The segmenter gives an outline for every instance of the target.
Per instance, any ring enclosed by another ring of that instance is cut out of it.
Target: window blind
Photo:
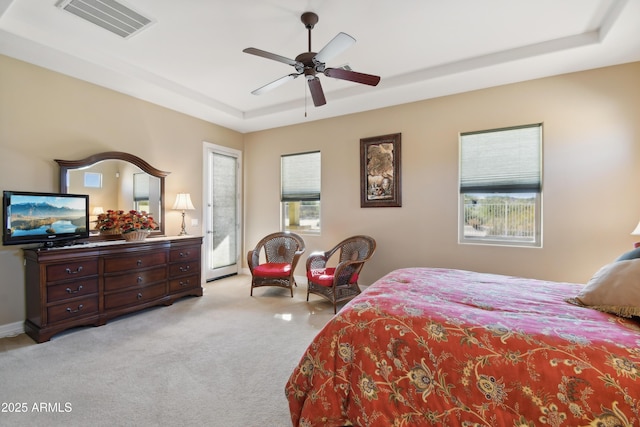
[[[134,201],[138,201],[149,200],[150,190],[150,178],[147,174],[143,173],[135,173],[133,176],[134,180],[134,184],[133,193]]]
[[[479,132],[462,133],[460,140],[460,193],[501,192],[539,192],[541,188],[541,124]]]
[[[281,202],[300,201],[315,201],[320,200],[321,179],[320,158],[320,151],[306,153],[287,155],[281,157]]]

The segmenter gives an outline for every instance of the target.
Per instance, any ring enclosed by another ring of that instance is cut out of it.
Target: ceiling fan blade
[[[283,84],[296,78],[301,74],[294,73],[282,77],[263,86],[251,92],[251,93],[255,95],[259,95],[263,93],[271,90],[282,85]]]
[[[379,83],[380,77],[378,76],[362,73],[357,72],[340,68],[328,68],[323,72],[326,76],[343,80],[353,81],[353,82],[375,86]]]
[[[288,58],[262,50],[255,48],[252,47],[248,48],[244,48],[243,52],[251,54],[265,58],[270,59],[288,64],[293,66],[297,66],[298,62],[292,59]]]
[[[320,81],[317,77],[312,77],[314,78],[308,80],[308,84],[313,101],[315,107],[321,106],[326,104],[326,100]]]
[[[328,62],[329,60],[338,55],[351,46],[356,42],[355,38],[345,33],[341,32],[334,37],[329,43],[318,52],[314,59],[319,62],[324,63]]]

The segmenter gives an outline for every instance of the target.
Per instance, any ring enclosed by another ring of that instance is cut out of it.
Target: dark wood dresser
[[[177,299],[187,295],[202,296],[201,275],[201,253],[202,237],[173,237],[149,238],[142,242],[113,241],[49,249],[45,248],[25,249],[26,309],[25,332],[38,343],[48,341],[55,334],[73,327],[87,325],[104,325],[108,319],[157,305],[170,305]]]

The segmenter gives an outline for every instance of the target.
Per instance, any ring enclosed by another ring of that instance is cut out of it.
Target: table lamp
[[[192,203],[189,193],[177,193],[176,200],[173,206],[173,210],[182,210],[182,222],[180,236],[188,234],[185,228],[185,210],[196,210]]]

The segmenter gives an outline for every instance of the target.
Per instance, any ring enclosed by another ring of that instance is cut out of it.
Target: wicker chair
[[[254,287],[269,286],[277,286],[291,289],[291,297],[293,297],[293,286],[297,286],[294,277],[294,272],[299,259],[305,250],[305,244],[303,240],[299,235],[288,232],[277,232],[266,236],[259,242],[254,249],[248,252],[247,261],[252,275],[251,290],[252,297]],[[266,262],[260,264],[260,253],[264,252]]]
[[[309,294],[315,294],[323,297],[332,302],[334,309],[334,314],[337,313],[337,303],[350,300],[361,293],[358,283],[358,277],[366,261],[370,259],[376,248],[376,243],[374,239],[368,236],[359,235],[345,239],[329,251],[323,252],[315,252],[309,255],[306,262],[307,280],[308,278],[307,301],[309,301]],[[336,267],[327,267],[328,260],[339,250],[338,263]]]

